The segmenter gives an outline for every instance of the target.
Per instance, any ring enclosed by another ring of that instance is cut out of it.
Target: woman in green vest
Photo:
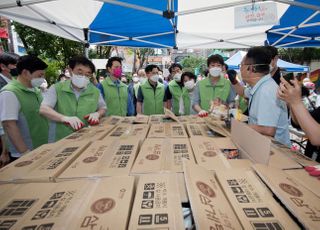
[[[223,102],[227,104],[232,102],[236,96],[234,90],[232,89],[230,81],[225,78],[224,75],[226,69],[225,66],[224,61],[221,55],[215,54],[217,55],[211,55],[207,60],[207,65],[209,70],[208,77],[198,82],[197,86],[195,90],[194,95],[193,107],[196,112],[201,116],[207,115],[211,105],[212,101],[218,98]]]
[[[110,57],[106,65],[106,68],[109,74],[109,76],[103,81],[101,83],[98,87],[104,97],[107,108],[107,116],[115,115],[120,116],[127,116],[128,112],[128,102],[129,104],[128,95],[128,86],[120,81],[122,74],[122,58],[118,57]]]
[[[13,159],[17,158],[27,152],[40,146],[48,142],[48,123],[47,119],[40,115],[39,112],[40,104],[42,100],[42,96],[38,87],[44,82],[44,71],[47,67],[47,64],[35,56],[28,55],[20,57],[17,64],[18,75],[17,80],[13,80],[2,89],[0,95],[0,109],[1,107],[0,119],[3,125],[5,132],[8,136],[9,146],[9,150]]]
[[[69,71],[72,79],[61,82],[59,82],[49,88],[45,95],[40,109],[40,113],[53,121],[50,125],[50,129],[49,142],[57,141],[67,136],[73,132],[80,129],[85,126],[90,125],[95,125],[99,123],[99,119],[105,114],[106,106],[102,97],[99,91],[90,81],[90,79],[95,70],[93,63],[85,57],[74,57],[69,62]]]
[[[184,86],[187,90],[189,95],[189,99],[190,103],[189,108],[190,114],[197,114],[197,112],[193,110],[192,105],[193,98],[193,94],[196,84],[196,77],[193,73],[189,72],[184,72],[181,76],[181,81],[183,82]]]
[[[148,65],[145,69],[146,74],[148,78],[148,80],[144,83],[140,85],[138,92],[137,103],[136,108],[137,114],[141,114],[142,113],[146,115],[159,114],[164,114],[164,107],[167,100],[166,101],[165,93],[165,89],[164,85],[159,82],[158,83],[159,77],[158,73],[159,69],[156,65]]]

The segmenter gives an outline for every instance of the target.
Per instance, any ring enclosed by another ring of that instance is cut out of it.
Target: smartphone
[[[285,74],[287,75],[283,76],[284,79],[292,85],[293,84],[289,81],[294,79],[294,77],[293,73],[289,73],[291,74]]]

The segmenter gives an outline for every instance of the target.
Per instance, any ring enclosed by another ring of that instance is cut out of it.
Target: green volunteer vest
[[[134,84],[134,92],[136,99],[138,96],[138,90],[140,86],[140,83],[136,84]]]
[[[248,104],[246,100],[244,100],[246,99],[240,96],[239,99],[239,108],[241,109],[242,113],[246,111],[248,107]]]
[[[32,144],[33,149],[34,149],[44,144],[48,143],[48,132],[49,128],[48,121],[45,117],[41,116],[39,113],[40,106],[43,99],[41,93],[41,91],[37,88],[35,88],[35,91],[31,91],[18,81],[17,80],[13,80],[0,91],[5,91],[5,90],[13,92],[16,96],[20,104],[20,109],[19,114],[20,112],[25,116],[26,120],[29,130],[31,136]]]
[[[163,99],[164,99],[165,91],[164,85],[158,82],[155,91],[154,90],[150,84],[148,80],[145,83],[140,86],[142,91],[143,97],[143,113],[146,115],[160,114],[164,114]]]
[[[106,79],[101,82],[104,91],[106,106],[107,104],[107,116],[115,115],[120,116],[126,116],[127,114],[128,94],[128,86],[121,82],[120,81],[119,88],[113,82],[110,77],[107,77]]]
[[[200,104],[201,108],[205,110],[209,110],[211,101],[217,98],[220,98],[221,100],[226,102],[230,92],[231,86],[230,82],[226,79],[222,77],[220,77],[220,78],[216,85],[214,87],[211,83],[210,77],[203,80],[199,81],[199,85],[200,97],[201,102]]]
[[[183,100],[184,106],[184,110],[185,114],[183,115],[189,115],[190,113],[190,99],[188,90],[184,87],[181,88],[178,83],[174,80],[172,80],[169,84],[169,88],[170,92],[172,95],[173,99],[173,103],[172,105],[174,114],[176,115],[180,115],[179,112],[179,102],[181,95]]]
[[[57,97],[57,101],[55,109],[57,112],[66,116],[77,116],[86,126],[88,123],[84,116],[97,111],[97,107],[99,99],[99,91],[93,84],[89,83],[86,89],[82,92],[77,100],[75,95],[71,88],[71,81],[67,79],[67,81],[56,83],[55,86]],[[56,141],[61,139],[74,132],[74,131],[71,127],[66,125],[62,123],[56,123]]]

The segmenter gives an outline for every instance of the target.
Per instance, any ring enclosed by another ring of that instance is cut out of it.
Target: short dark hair
[[[118,61],[121,65],[122,64],[122,60],[124,60],[120,57],[112,57],[108,59],[106,66],[106,68],[111,68],[113,64],[114,61]]]
[[[155,68],[159,69],[157,65],[151,64],[149,65],[147,65],[145,69],[145,72],[148,73],[153,72],[151,71]]]
[[[38,70],[43,70],[47,68],[48,66],[46,63],[37,57],[33,55],[26,55],[20,57],[17,63],[17,69],[19,76],[25,68],[27,70],[31,73],[32,73]]]
[[[181,65],[178,63],[173,63],[169,68],[170,75],[172,73],[172,69],[176,67],[178,67],[181,71],[182,69],[182,65]]]
[[[222,65],[225,65],[224,60],[222,56],[218,54],[214,54],[214,55],[209,56],[207,60],[207,66],[208,66],[212,63],[218,63]]]
[[[246,59],[250,62],[245,64],[256,64],[253,68],[254,72],[258,73],[262,73],[265,74],[269,73],[270,69],[269,65],[270,65],[272,59],[271,54],[265,47],[260,46],[256,47],[251,47],[248,51],[246,55]]]
[[[3,64],[7,66],[10,64],[14,64],[13,65],[17,64],[17,62],[19,58],[19,56],[15,54],[7,53],[1,53],[0,56],[0,64]],[[2,70],[0,67],[0,72],[2,72]]]
[[[191,79],[196,80],[196,76],[191,72],[184,72],[183,74],[182,72],[181,78],[181,82],[183,82],[185,77],[189,77]]]
[[[62,77],[66,77],[64,78],[68,77],[63,73],[59,75],[57,80],[60,81]]]
[[[276,55],[277,57],[278,53],[278,49],[276,47],[272,46],[268,46],[270,45],[264,47],[269,51],[267,52],[270,52],[272,59],[275,58]]]
[[[95,71],[95,67],[93,63],[87,58],[83,56],[76,56],[72,58],[71,58],[68,63],[69,67],[72,69],[74,69],[76,65],[81,65],[86,66],[90,68],[93,74]]]

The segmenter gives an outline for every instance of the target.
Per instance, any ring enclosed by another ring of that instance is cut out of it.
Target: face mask
[[[82,89],[82,88],[86,88],[89,83],[89,79],[86,77],[82,75],[79,75],[73,74],[72,78],[71,79],[71,80],[73,84],[74,85],[79,88]]]
[[[18,73],[17,68],[13,68],[15,69],[10,69],[10,75],[13,76],[18,76]]]
[[[192,90],[194,88],[195,84],[196,83],[192,80],[188,80],[190,81],[185,82],[184,85],[188,90]]]
[[[151,81],[156,82],[159,80],[159,75],[156,74],[150,77],[150,79]]]
[[[179,73],[176,73],[173,78],[176,82],[181,82],[181,75],[183,74]]]
[[[45,79],[41,77],[42,78],[34,78],[31,80],[31,84],[33,88],[40,87],[44,82],[45,84]]]
[[[137,83],[139,80],[139,78],[137,77],[133,77],[132,79],[134,83]]]
[[[122,68],[120,67],[116,68],[113,70],[113,76],[117,78],[120,78],[122,75]]]
[[[220,77],[222,70],[220,67],[213,67],[209,69],[209,72],[211,76],[216,77]]]
[[[269,65],[270,73],[274,70],[274,68],[271,64]]]

